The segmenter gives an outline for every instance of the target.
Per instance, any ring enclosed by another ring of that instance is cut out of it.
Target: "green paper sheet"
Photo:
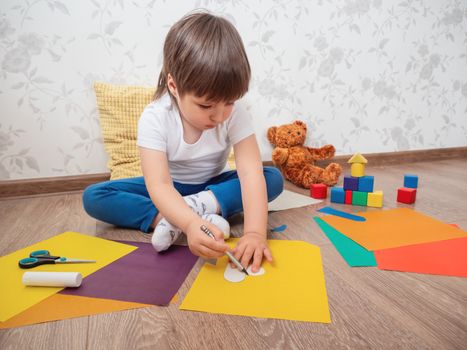
[[[373,252],[367,250],[335,229],[319,217],[314,217],[315,222],[316,222],[343,258],[351,267],[364,266],[377,266],[376,260]]]

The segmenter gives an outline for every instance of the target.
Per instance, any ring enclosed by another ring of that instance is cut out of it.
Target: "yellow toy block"
[[[366,158],[365,158],[359,153],[355,153],[348,161],[348,163],[351,164],[351,176],[354,177],[361,177],[365,175],[365,165],[367,162]]]
[[[366,158],[359,153],[355,153],[348,161],[348,163],[352,164],[353,163],[365,163],[366,165],[367,161]]]
[[[374,191],[376,192],[372,192],[368,193],[367,200],[367,206],[372,207],[382,208],[383,204],[383,192],[381,191]]]
[[[365,175],[365,164],[361,163],[355,163],[351,164],[351,176],[354,177],[361,177]]]

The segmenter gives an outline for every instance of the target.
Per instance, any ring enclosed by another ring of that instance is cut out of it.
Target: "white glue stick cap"
[[[82,277],[81,273],[77,272],[24,272],[22,279],[22,283],[27,286],[36,286],[59,287],[79,287],[82,281]]]

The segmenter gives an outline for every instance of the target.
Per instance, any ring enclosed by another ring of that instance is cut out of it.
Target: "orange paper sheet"
[[[378,268],[384,270],[390,270],[430,274],[467,277],[467,237],[454,239],[429,243],[382,250],[378,250],[374,252],[377,262]]]
[[[408,208],[398,208],[396,209],[360,213],[358,214],[366,218],[366,221],[360,222],[346,219],[335,216],[326,216],[321,218],[326,222],[340,232],[358,243],[368,250],[378,250],[431,242],[466,237],[467,232],[454,227]]]
[[[47,322],[94,315],[98,314],[122,311],[132,309],[147,307],[153,307],[154,305],[105,299],[59,294],[55,294],[21,313],[4,322],[0,322],[0,329],[12,328],[29,325]],[[175,294],[170,304],[178,302],[178,294]]]
[[[152,306],[144,304],[111,300],[59,294],[55,294],[31,307],[25,311],[15,316],[4,322],[0,322],[0,329],[10,328],[40,323],[98,314]]]

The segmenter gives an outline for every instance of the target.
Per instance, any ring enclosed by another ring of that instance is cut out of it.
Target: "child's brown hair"
[[[249,62],[240,36],[234,26],[226,19],[204,12],[199,12],[186,15],[172,26],[165,40],[163,56],[163,66],[159,77],[157,89],[154,98],[157,99],[167,92],[167,75],[169,74],[173,77],[180,97],[187,93],[192,93],[198,97],[205,97],[211,101],[233,101],[243,96],[247,92],[251,74]]]

